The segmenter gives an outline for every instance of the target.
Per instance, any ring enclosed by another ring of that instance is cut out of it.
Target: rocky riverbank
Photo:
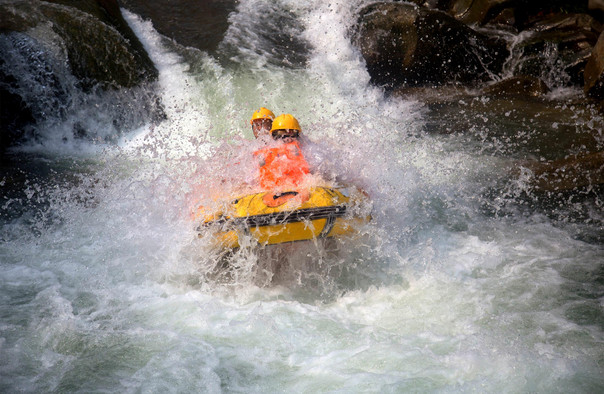
[[[541,1],[527,2],[508,0],[416,0],[411,3],[391,2],[376,2],[361,9],[351,35],[365,60],[372,82],[393,96],[412,97],[441,112],[443,106],[458,108],[460,102],[484,101],[491,103],[481,110],[492,115],[505,106],[503,99],[519,100],[529,107],[561,108],[563,104],[548,96],[554,89],[579,88],[585,93],[582,100],[573,99],[572,107],[581,107],[581,113],[597,118],[588,142],[583,141],[579,150],[574,144],[563,144],[564,148],[546,142],[544,137],[541,146],[552,145],[548,159],[523,160],[511,165],[513,175],[517,175],[522,167],[533,174],[532,183],[535,190],[555,192],[590,186],[603,183],[604,164],[601,114],[604,110],[604,36],[602,18],[603,6],[589,2]],[[560,132],[552,129],[550,139],[558,140]],[[452,132],[444,121],[439,132]],[[498,115],[510,117],[513,107]],[[469,132],[461,127],[456,132]],[[558,128],[558,122],[552,122],[553,127]]]
[[[539,7],[509,0],[480,0],[419,1],[415,4],[394,2],[377,2],[361,9],[353,34],[354,40],[361,52],[373,81],[387,90],[398,90],[404,93],[404,88],[416,86],[440,86],[448,84],[477,87],[484,83],[502,82],[510,78],[532,79],[534,85],[553,84],[557,86],[583,86],[587,97],[597,100],[604,100],[604,38],[601,20],[587,13],[568,12],[573,10],[588,12],[586,1],[584,9],[575,5],[544,3]],[[535,89],[528,94],[534,95]]]

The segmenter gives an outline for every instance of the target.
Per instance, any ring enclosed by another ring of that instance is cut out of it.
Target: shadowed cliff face
[[[119,2],[127,9],[152,22],[154,29],[163,35],[172,39],[182,46],[195,48],[208,53],[227,66],[233,61],[237,64],[252,62],[259,56],[267,63],[281,67],[304,68],[307,62],[311,46],[301,37],[304,29],[303,25],[297,17],[292,5],[285,2],[240,2],[233,0],[160,0],[151,2],[143,0],[124,0]]]
[[[157,31],[166,36],[173,39],[182,45],[197,48],[204,51],[212,52],[217,49],[228,27],[228,14],[235,10],[236,0],[159,0],[155,1],[137,0],[123,0],[119,2],[126,8],[146,19],[150,19]]]

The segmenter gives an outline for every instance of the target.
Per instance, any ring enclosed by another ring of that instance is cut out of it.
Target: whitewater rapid
[[[418,101],[386,98],[379,89],[370,85],[362,60],[347,36],[356,10],[368,1],[344,2],[240,1],[222,44],[225,61],[191,48],[184,48],[155,32],[151,23],[126,10],[122,11],[159,71],[158,89],[166,120],[137,126],[109,142],[61,141],[37,142],[25,150],[39,153],[52,174],[69,174],[64,182],[52,177],[27,182],[23,200],[3,199],[4,210],[18,205],[23,213],[3,220],[0,235],[0,391],[51,392],[596,392],[603,388],[604,330],[602,282],[603,245],[576,238],[573,225],[561,224],[539,210],[525,210],[520,196],[527,188],[521,181],[508,183],[508,160],[477,148],[459,136],[426,133],[430,112]],[[327,245],[316,243],[286,245],[276,251],[247,247],[230,256],[210,246],[210,233],[198,238],[188,213],[200,200],[211,199],[218,188],[235,188],[254,171],[248,159],[256,146],[249,125],[250,114],[260,106],[298,117],[308,141],[308,158],[329,182],[351,182],[364,188],[373,200],[372,220],[357,236]],[[303,66],[281,64],[280,54],[272,53],[253,20],[268,13],[278,18],[296,18],[291,32],[310,49]],[[589,222],[575,224],[597,231],[603,227],[597,205]],[[103,136],[115,131],[100,121],[91,127]],[[234,267],[226,276],[215,276],[225,260]],[[283,277],[270,277],[277,264],[282,264]]]

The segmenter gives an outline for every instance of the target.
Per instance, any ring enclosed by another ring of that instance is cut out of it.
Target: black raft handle
[[[273,199],[276,200],[284,196],[290,195],[295,196],[299,194],[298,192],[294,191],[288,191],[286,192],[278,193],[274,195],[273,194]]]

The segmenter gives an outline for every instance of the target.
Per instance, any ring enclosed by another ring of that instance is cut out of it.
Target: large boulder
[[[602,32],[586,64],[584,72],[584,91],[586,95],[600,100],[604,100],[604,32]]]
[[[39,26],[48,25],[55,37],[33,36],[45,46],[60,45],[72,72],[86,88],[100,83],[103,87],[131,87],[157,77],[157,71],[141,44],[122,16],[116,0],[34,0],[30,1],[16,1],[0,5],[0,31],[7,33],[11,31],[26,32]]]
[[[122,16],[117,0],[15,0],[0,3],[0,95],[2,102],[0,113],[0,150],[13,144],[25,135],[35,124],[53,117],[58,118],[64,115],[73,101],[74,90],[89,92],[96,90],[107,91],[124,88],[131,88],[156,80],[158,72],[139,41]],[[155,98],[145,97],[140,101],[149,100],[147,109],[155,116],[161,111]]]
[[[37,41],[41,46],[49,49],[59,61],[63,55],[72,73],[79,81],[82,87],[86,89],[99,84],[104,87],[131,87],[157,78],[157,70],[134,33],[123,18],[116,0],[19,0],[0,5],[0,34],[9,34],[13,32],[20,32]]]
[[[374,83],[388,89],[401,85],[411,86],[436,85],[452,82],[467,84],[491,79],[491,74],[500,72],[504,62],[509,53],[504,42],[478,33],[445,13],[438,11],[421,8],[410,4],[388,3],[380,2],[367,6],[360,11],[354,37],[355,42],[366,62],[368,71]]]

